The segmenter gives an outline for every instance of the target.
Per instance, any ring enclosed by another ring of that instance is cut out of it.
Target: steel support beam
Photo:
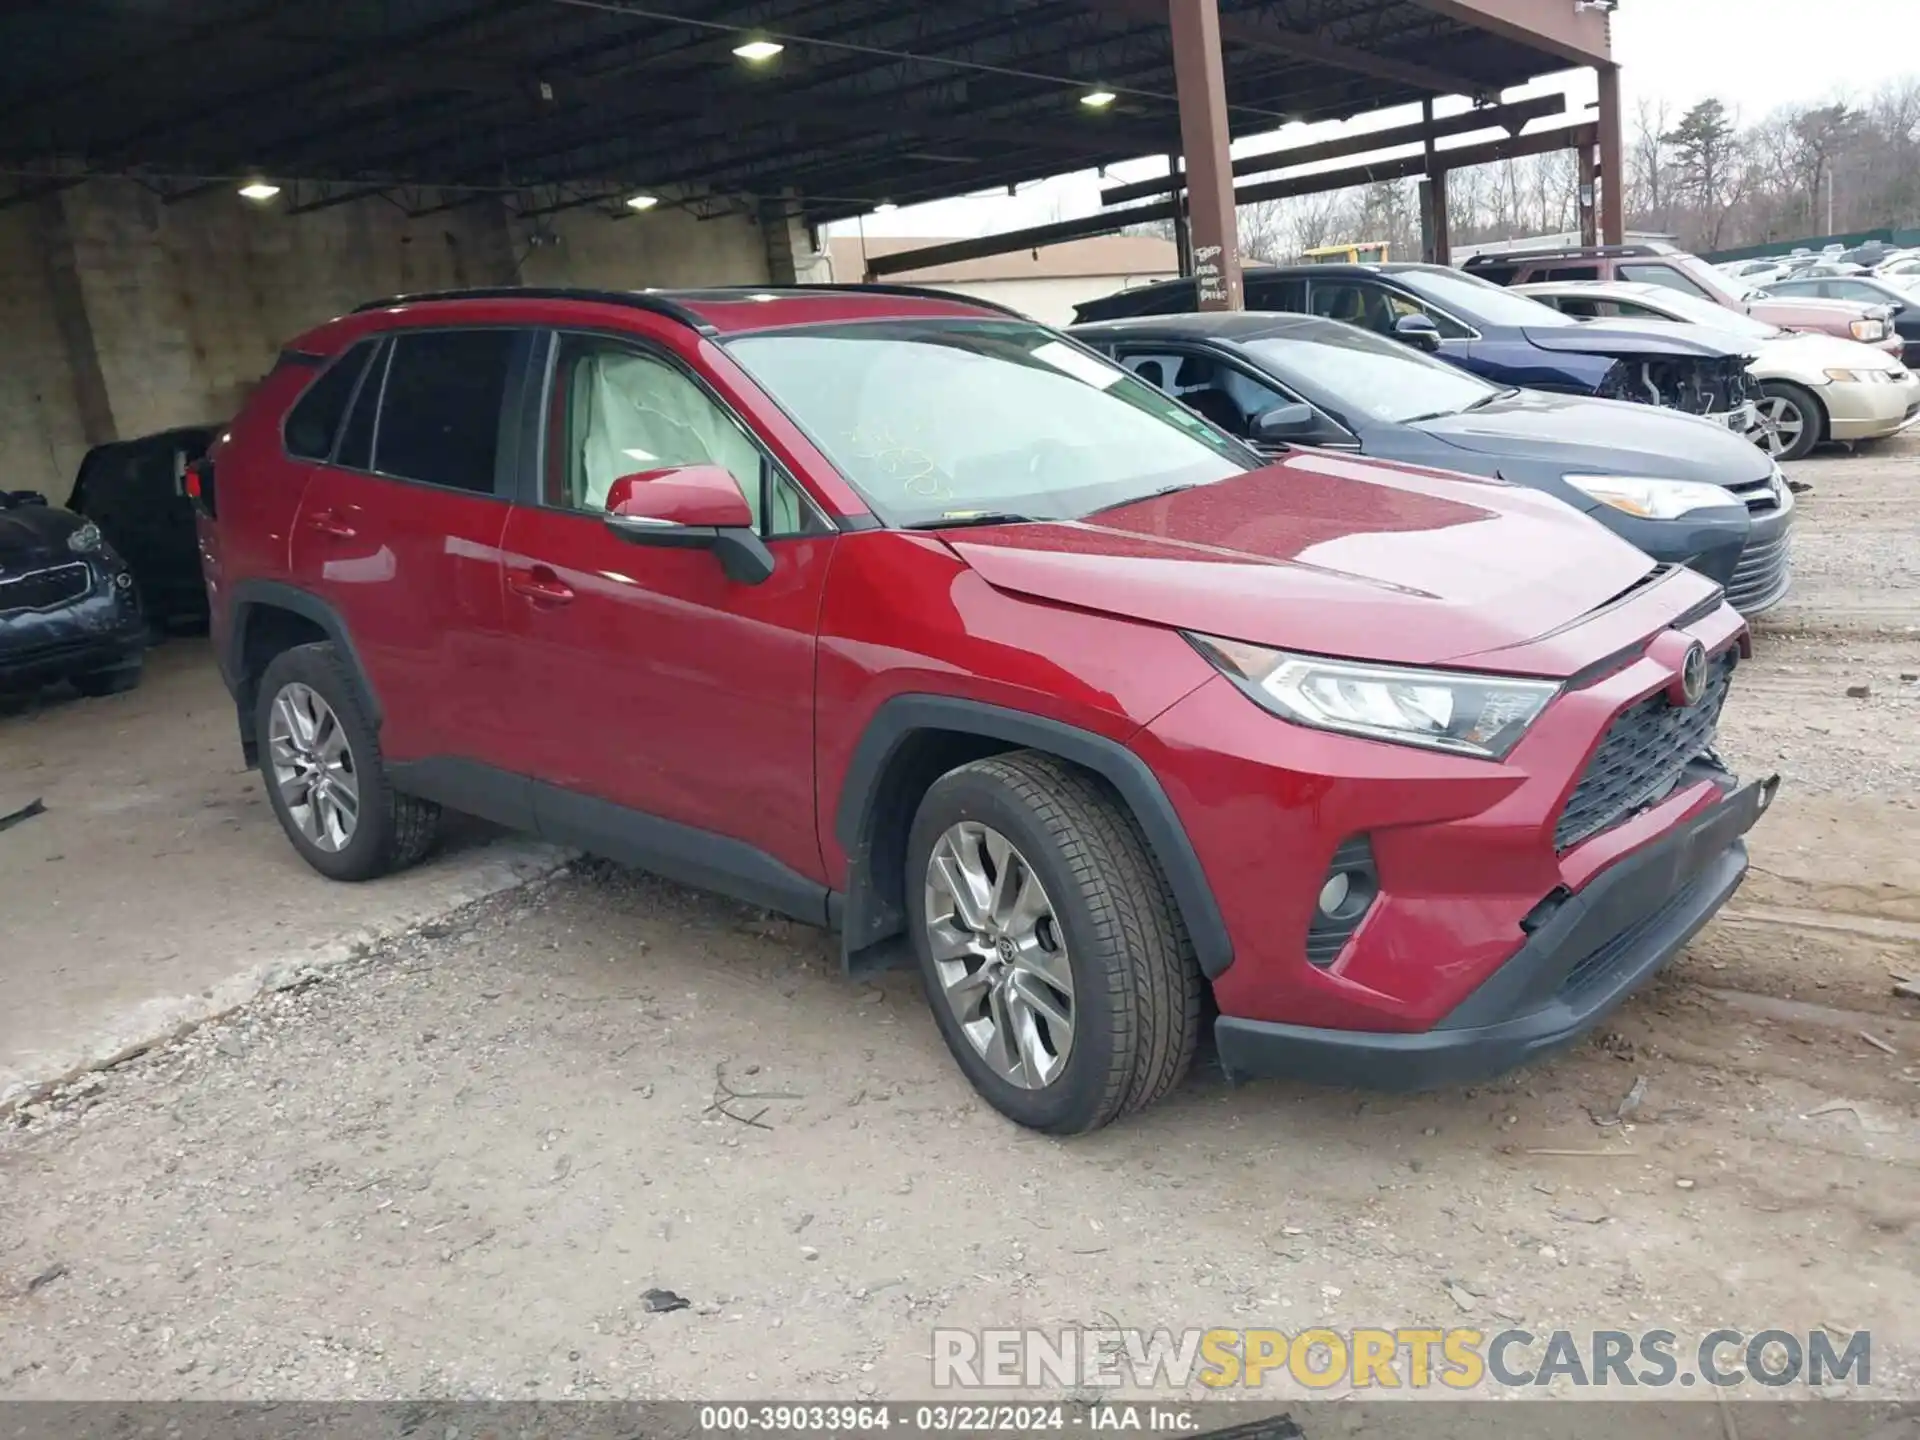
[[[1604,244],[1625,244],[1625,179],[1626,175],[1620,89],[1620,73],[1617,65],[1607,64],[1597,69],[1599,104],[1598,144],[1601,189],[1600,228]]]
[[[1474,94],[1485,88],[1479,81],[1434,68],[1381,55],[1292,30],[1266,18],[1237,14],[1219,18],[1218,33],[1223,40],[1237,47],[1260,51],[1406,85],[1436,94]],[[1094,9],[1134,20],[1167,18],[1170,4],[1176,11],[1181,0],[1085,0]]]
[[[1494,107],[1485,107],[1435,120],[1425,120],[1362,134],[1240,157],[1232,161],[1232,173],[1238,178],[1416,143],[1498,127],[1515,136],[1531,120],[1564,113],[1564,95],[1552,94]],[[1157,177],[1102,190],[1102,204],[1115,205],[1170,193],[1178,183],[1170,178]]]
[[[1166,200],[1079,219],[872,257],[869,263],[872,276],[903,273],[1122,231],[1130,225],[1174,218],[1176,202]],[[1235,203],[1242,204],[1322,193],[1389,180],[1413,178],[1426,174],[1426,156],[1415,156],[1242,186],[1232,192]],[[1451,170],[1542,154],[1597,143],[1596,126],[1588,124],[1436,152],[1441,181],[1439,202],[1444,206],[1445,175]]]
[[[1612,64],[1610,20],[1604,11],[1576,6],[1571,0],[1413,0],[1419,6],[1459,22],[1566,61],[1571,67]]]
[[[1230,138],[1217,0],[1170,0],[1170,29],[1180,111],[1182,151],[1186,161],[1187,206],[1199,307],[1204,310],[1237,310],[1244,309],[1230,153]]]

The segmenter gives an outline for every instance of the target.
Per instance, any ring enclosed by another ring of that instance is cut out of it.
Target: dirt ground
[[[46,810],[0,832],[0,1030],[0,1105],[39,1084],[186,1024],[228,1011],[302,966],[321,963],[553,869],[563,857],[551,847],[465,823],[430,864],[378,887],[330,885],[281,843],[258,776],[243,767],[232,706],[205,640],[179,638],[149,652],[144,683],[132,693],[86,700],[63,688],[46,691],[27,711],[0,716],[0,816],[38,799]]]
[[[1210,1064],[1158,1108],[1098,1135],[1063,1143],[1016,1130],[975,1100],[943,1049],[912,975],[844,980],[827,936],[639,875],[596,865],[469,907],[17,1113],[0,1148],[0,1398],[926,1397],[935,1326],[1484,1326],[1873,1331],[1873,1394],[1920,1396],[1920,1003],[1892,995],[1892,973],[1920,974],[1920,438],[1806,462],[1796,597],[1756,629],[1756,661],[1737,680],[1722,747],[1743,773],[1781,772],[1783,796],[1753,836],[1755,874],[1722,919],[1588,1045],[1491,1085],[1400,1099],[1274,1083],[1230,1089]],[[688,1298],[689,1308],[652,1314],[641,1295],[655,1286]],[[266,818],[251,838],[280,845]]]

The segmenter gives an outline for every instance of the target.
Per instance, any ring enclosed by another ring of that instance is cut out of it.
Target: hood
[[[1551,351],[1601,354],[1615,357],[1644,356],[1719,358],[1752,357],[1758,344],[1702,326],[1666,322],[1637,324],[1629,321],[1607,321],[1560,327],[1531,327],[1523,330],[1528,340],[1537,347]]]
[[[1904,368],[1898,357],[1881,348],[1825,333],[1789,332],[1764,343],[1757,369],[1764,378],[1770,378],[1775,368],[1801,372],[1810,384],[1825,383],[1827,369],[1849,369],[1859,371],[1889,371]]]
[[[0,502],[0,569],[15,570],[26,564],[70,558],[66,546],[67,537],[84,522],[71,512],[38,503],[25,504]]]
[[[1473,411],[1418,422],[1412,427],[1456,449],[1511,462],[1539,464],[1566,473],[1590,472],[1702,481],[1725,485],[1745,485],[1769,477],[1773,463],[1758,447],[1715,422],[1661,407],[1589,397],[1522,391]]]
[[[946,541],[988,583],[1003,590],[1154,623],[1310,653],[1415,665],[1464,663],[1547,636],[1640,585],[1656,567],[1645,554],[1557,499],[1536,491],[1384,462],[1300,450],[1258,471],[1070,522],[1047,522],[945,532]],[[1565,675],[1603,657],[1575,632],[1527,657],[1527,673]],[[1699,588],[1671,585],[1673,614],[1712,589],[1704,580]]]
[[[1799,324],[1831,325],[1839,328],[1868,314],[1883,311],[1888,307],[1838,299],[1817,297],[1796,297],[1792,298],[1757,298],[1747,303],[1747,313],[1753,317],[1776,325]]]

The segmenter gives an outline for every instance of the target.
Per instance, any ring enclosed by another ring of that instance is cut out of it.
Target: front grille
[[[1726,486],[1730,491],[1741,499],[1751,514],[1758,515],[1772,514],[1782,506],[1782,500],[1780,490],[1773,476],[1769,475],[1756,481]]]
[[[1710,749],[1738,656],[1731,648],[1710,662],[1707,686],[1699,703],[1690,707],[1674,706],[1663,693],[1650,696],[1617,716],[1568,801],[1555,828],[1555,849],[1564,851],[1657,803],[1671,793],[1688,763]]]
[[[84,562],[65,564],[13,578],[0,579],[0,612],[49,608],[70,602],[85,595],[91,586],[91,571]]]
[[[1749,546],[1743,551],[1726,588],[1726,598],[1740,613],[1750,614],[1776,603],[1784,596],[1791,583],[1791,531]]]

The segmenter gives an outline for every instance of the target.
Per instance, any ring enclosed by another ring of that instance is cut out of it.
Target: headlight
[[[103,545],[103,534],[94,522],[88,521],[69,534],[66,544],[71,552],[84,554],[98,551]]]
[[[1320,729],[1492,759],[1505,757],[1561,687],[1555,682],[1465,673],[1377,666],[1288,653],[1233,640],[1190,634],[1192,643],[1255,700],[1283,718]]]
[[[1878,319],[1864,318],[1851,322],[1850,329],[1855,339],[1864,342],[1876,342],[1885,338],[1887,333],[1886,323]]]
[[[1743,503],[1725,489],[1713,484],[1654,478],[1602,475],[1566,474],[1562,478],[1569,484],[1612,507],[1643,518],[1674,519],[1699,510],[1737,506]]]
[[[1824,373],[1829,380],[1841,383],[1870,383],[1872,377],[1870,372],[1859,372],[1848,369],[1827,369]]]

